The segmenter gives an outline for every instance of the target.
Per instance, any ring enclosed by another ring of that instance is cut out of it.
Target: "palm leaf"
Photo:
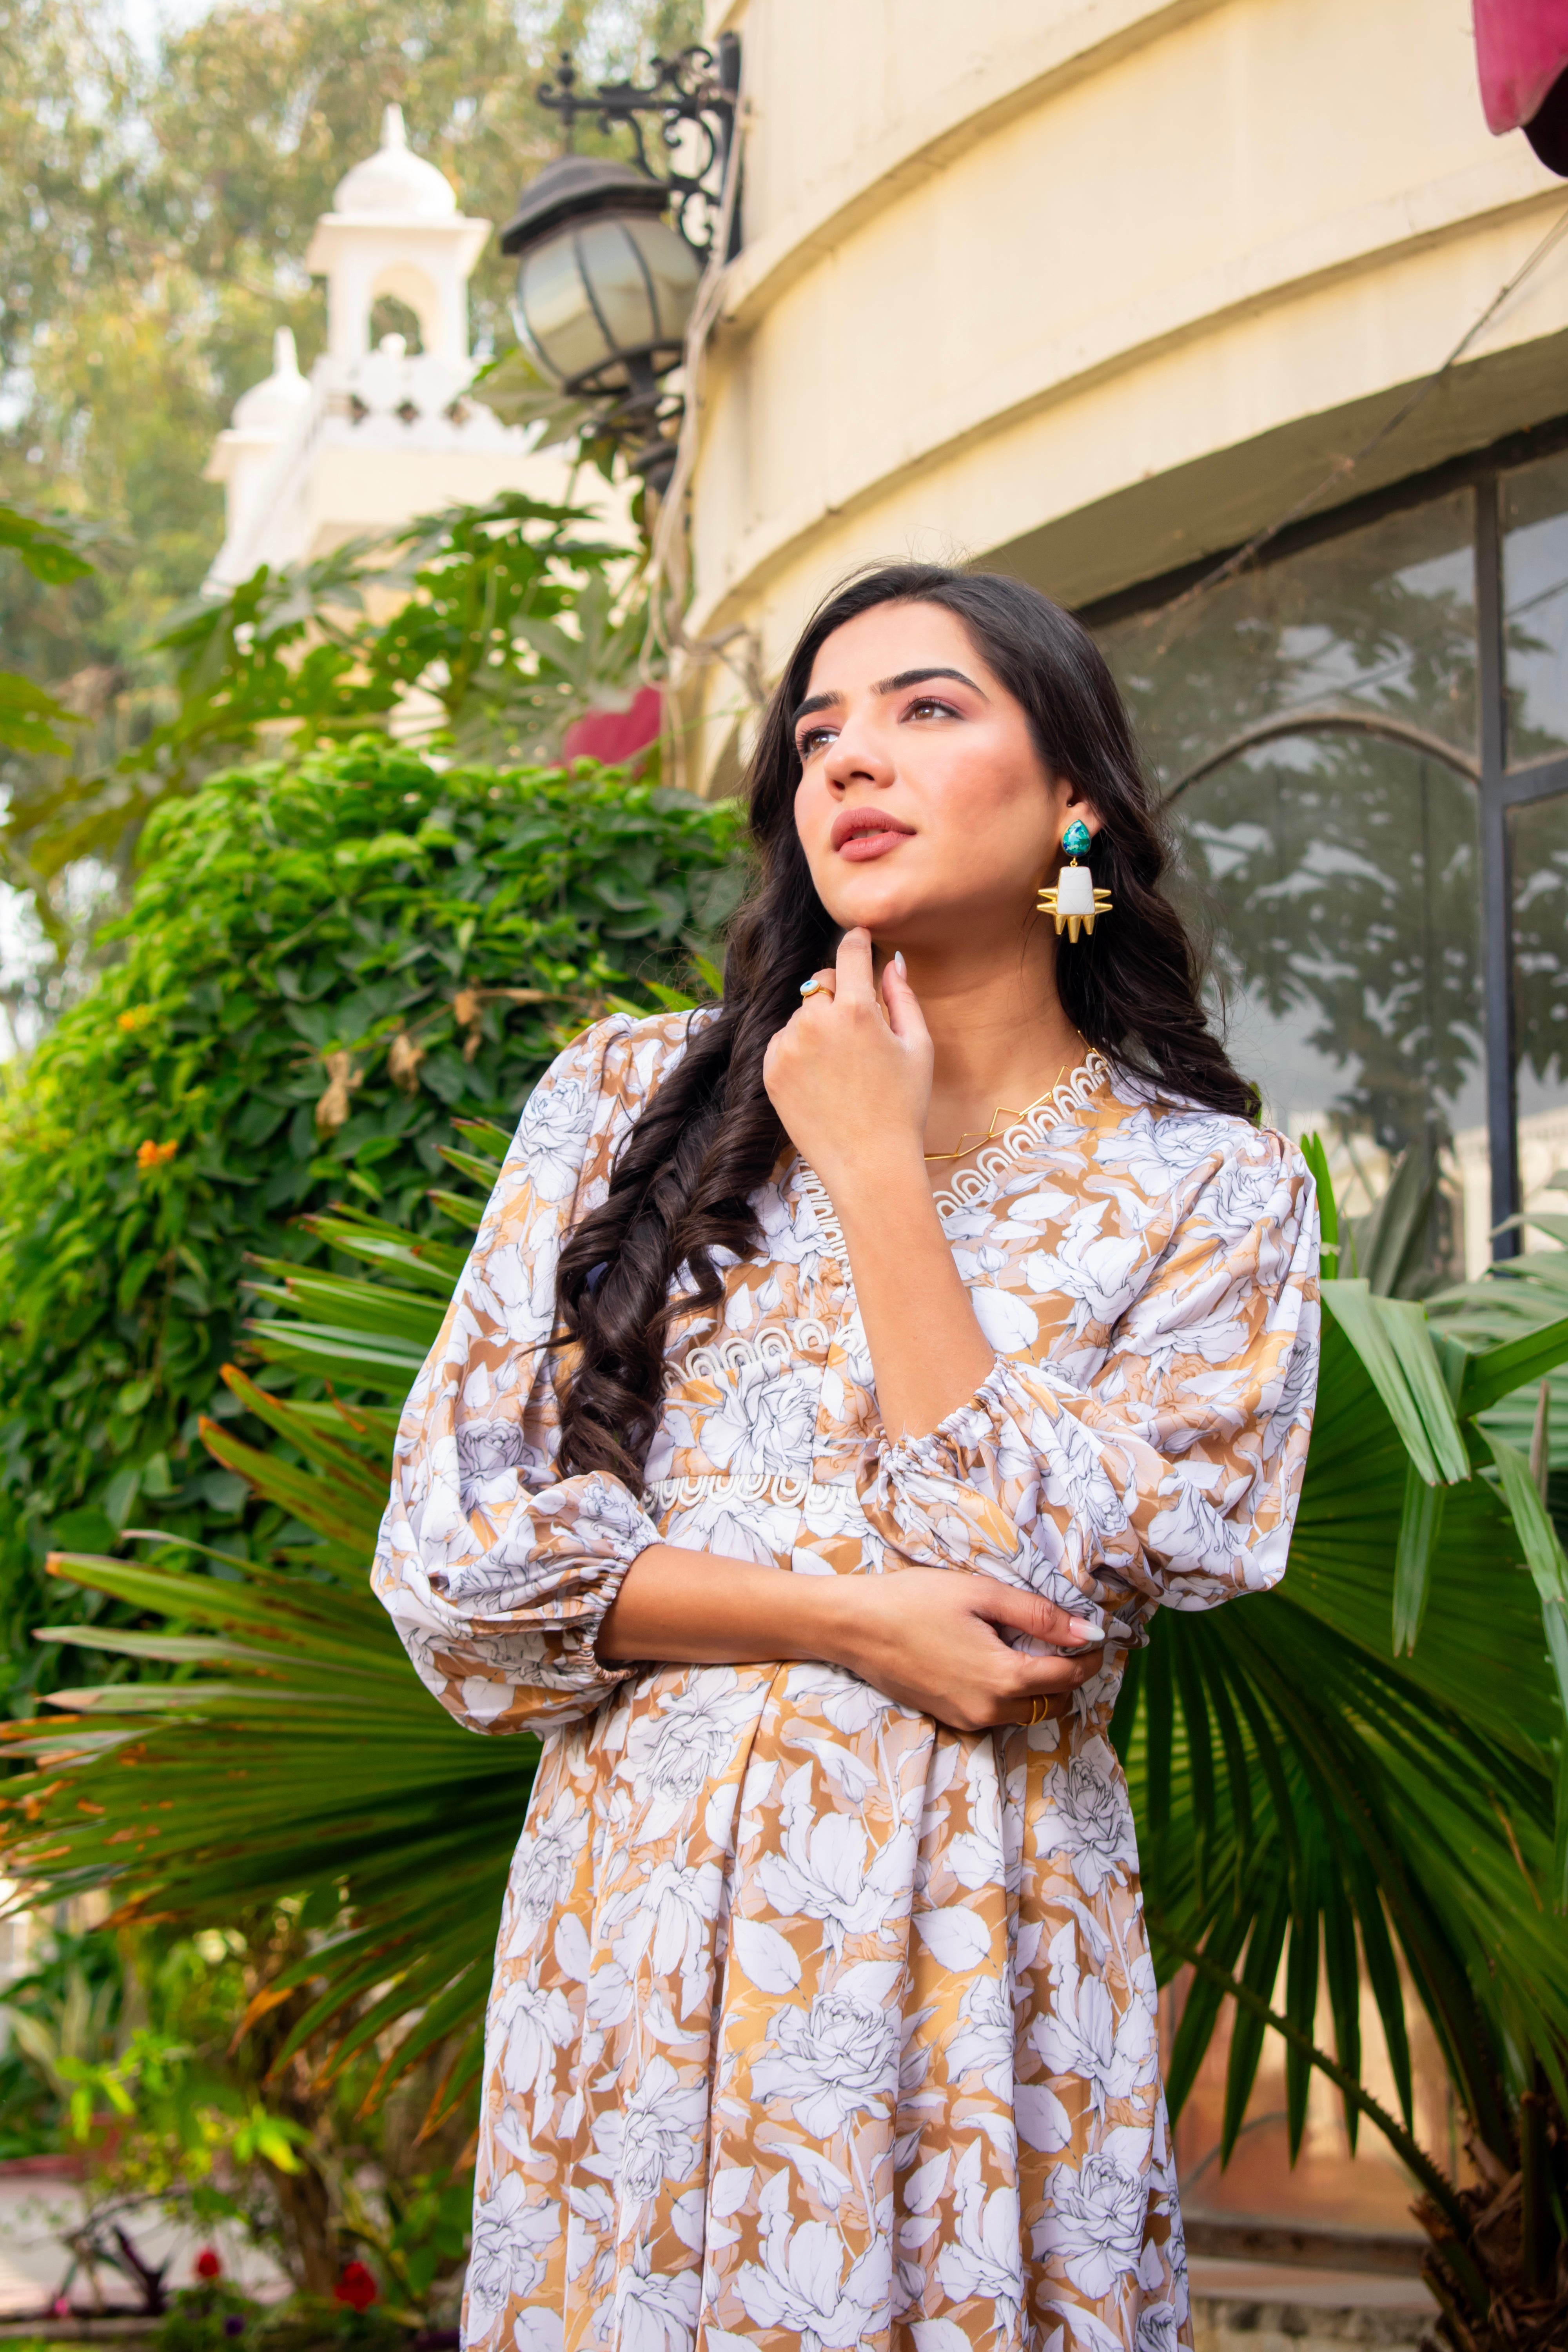
[[[1268,2032],[1286,2039],[1289,2131],[1299,2140],[1312,2070],[1340,2083],[1350,2128],[1364,2115],[1405,2147],[1412,2086],[1400,1962],[1429,2014],[1458,2091],[1489,2146],[1506,2147],[1508,2096],[1540,2066],[1561,2097],[1568,2042],[1568,1929],[1550,1904],[1563,1699],[1541,1648],[1542,1608],[1561,1609],[1561,1569],[1492,1438],[1510,1381],[1561,1356],[1562,1291],[1466,1302],[1440,1323],[1353,1276],[1328,1286],[1319,1415],[1286,1585],[1264,1605],[1155,1619],[1151,1645],[1130,1660],[1113,1730],[1139,1819],[1149,1921],[1161,1973],[1189,1961],[1197,1971],[1173,2048],[1168,2094],[1179,2111],[1227,2005],[1236,2012],[1226,2091],[1225,2143],[1234,2144]],[[312,1994],[288,2053],[313,2047],[329,2071],[373,2042],[389,2051],[377,2092],[436,2042],[457,2044],[444,2097],[471,2082],[500,1898],[532,1768],[533,1742],[480,1740],[453,1726],[419,1686],[362,1578],[383,1486],[391,1411],[362,1397],[401,1398],[440,1315],[463,1252],[345,1211],[311,1227],[363,1276],[271,1264],[270,1314],[252,1327],[258,1354],[342,1378],[352,1401],[297,1404],[233,1378],[300,1462],[209,1433],[215,1450],[331,1542],[352,1586],[236,1562],[231,1579],[153,1563],[57,1560],[56,1572],[125,1599],[164,1629],[116,1637],[190,1677],[142,1713],[122,1683],[74,1695],[70,1722],[12,1727],[10,1751],[35,1768],[7,1784],[0,1859],[56,1895],[110,1885],[125,1914],[217,1917],[236,1903],[321,1891],[340,1905],[340,1921],[288,1980]],[[1363,1977],[1381,2021],[1405,2125],[1361,2093]],[[1312,2042],[1319,1978],[1326,1981],[1336,2055]],[[450,1194],[442,1202],[471,1230],[479,1204]],[[109,1644],[88,1627],[56,1630],[79,1645]],[[1283,2019],[1268,2005],[1283,1966]]]

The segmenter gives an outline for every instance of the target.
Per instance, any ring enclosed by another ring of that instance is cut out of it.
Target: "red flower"
[[[208,2245],[200,2250],[195,2258],[194,2268],[198,2278],[209,2282],[219,2278],[222,2274],[223,2266],[217,2252]]]
[[[333,2292],[335,2301],[362,2313],[378,2299],[378,2289],[374,2278],[365,2264],[356,2260],[347,2264]]]

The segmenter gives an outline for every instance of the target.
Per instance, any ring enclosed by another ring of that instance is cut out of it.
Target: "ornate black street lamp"
[[[567,150],[526,189],[501,238],[501,251],[520,258],[514,314],[518,331],[542,371],[571,394],[596,405],[603,427],[630,447],[630,465],[661,493],[673,468],[680,400],[661,393],[661,380],[679,363],[701,269],[712,252],[734,132],[740,67],[739,39],[725,33],[712,50],[695,46],[670,60],[655,59],[651,84],[606,83],[581,92],[569,58],[538,93],[543,105],[563,117]],[[637,166],[571,152],[574,126],[580,116],[632,130]],[[642,117],[657,117],[668,167],[661,175],[649,160]],[[739,206],[731,205],[726,258],[739,248]],[[696,139],[691,169],[678,169],[675,157]]]

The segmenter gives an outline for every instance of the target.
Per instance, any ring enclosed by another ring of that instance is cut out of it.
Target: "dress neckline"
[[[1028,1149],[1037,1146],[1064,1117],[1087,1108],[1110,1074],[1110,1066],[1098,1048],[1090,1048],[1083,1060],[1023,1115],[1018,1121],[977,1150],[970,1167],[956,1172],[950,1185],[932,1193],[936,1208],[942,1218],[994,1198],[999,1186]]]
[[[976,1153],[973,1167],[959,1172],[950,1186],[932,1194],[938,1214],[942,1220],[994,1199],[1004,1179],[1015,1171],[1025,1152],[1039,1144],[1061,1119],[1088,1108],[1110,1074],[1110,1066],[1099,1049],[1091,1047],[1083,1060],[1012,1126]],[[849,1272],[842,1228],[825,1184],[803,1157],[797,1157],[795,1181],[810,1205],[826,1251]]]

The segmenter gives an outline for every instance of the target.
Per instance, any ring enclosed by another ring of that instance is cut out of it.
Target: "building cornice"
[[[1032,415],[1247,317],[1258,317],[1432,250],[1456,247],[1477,233],[1516,219],[1522,234],[1563,205],[1563,191],[1518,142],[1449,176],[1307,227],[1115,309],[1065,335],[1049,337],[951,397],[910,408],[897,440],[879,441],[877,466],[816,481],[736,544],[721,573],[703,582],[689,625],[697,633],[720,625],[734,600],[761,587],[821,530],[825,518],[843,519],[888,497],[891,491]],[[1444,349],[1410,353],[1398,376],[1360,389],[1374,394],[1438,366],[1469,319],[1458,309]]]

